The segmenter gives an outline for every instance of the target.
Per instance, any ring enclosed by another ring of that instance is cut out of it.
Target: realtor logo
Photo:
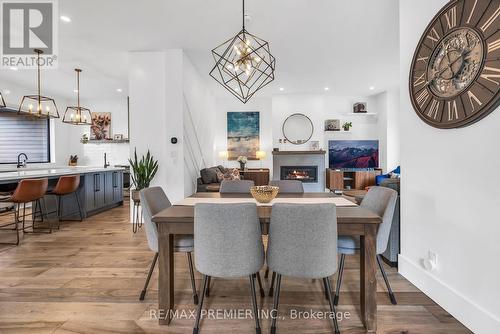
[[[0,0],[1,34],[1,68],[17,68],[22,69],[33,68],[37,66],[36,56],[33,50],[38,49],[42,50],[41,66],[45,68],[57,68],[57,49],[58,7],[57,0],[32,0],[28,2],[19,0]]]

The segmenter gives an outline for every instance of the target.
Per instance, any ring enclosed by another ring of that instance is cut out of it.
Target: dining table
[[[359,236],[360,240],[360,301],[361,317],[367,332],[377,332],[376,267],[376,238],[378,227],[382,220],[377,214],[365,208],[359,206],[343,197],[330,193],[317,193],[280,194],[270,203],[259,203],[248,194],[197,193],[180,201],[153,216],[152,221],[156,224],[158,232],[159,255],[158,302],[159,311],[163,316],[158,318],[160,325],[170,325],[175,304],[174,295],[174,235],[194,234],[194,206],[198,203],[234,203],[251,202],[256,203],[263,234],[267,234],[269,229],[272,207],[276,203],[298,203],[302,204],[325,203],[334,203],[337,207],[337,227],[338,235]]]

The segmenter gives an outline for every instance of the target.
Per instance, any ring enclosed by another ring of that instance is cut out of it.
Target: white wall
[[[400,273],[473,331],[486,334],[500,333],[500,293],[498,288],[500,248],[498,238],[500,231],[498,208],[500,201],[500,193],[498,187],[500,183],[500,157],[497,152],[500,139],[500,113],[498,109],[481,121],[465,128],[450,130],[439,130],[424,124],[415,113],[410,103],[407,80],[412,56],[421,35],[432,18],[447,1],[443,0],[400,0],[401,111],[401,157],[402,163],[401,240]],[[438,269],[428,273],[420,263],[430,250],[438,255]]]

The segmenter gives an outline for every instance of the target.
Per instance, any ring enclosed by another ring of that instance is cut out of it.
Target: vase
[[[245,163],[241,162],[240,163],[240,170],[243,171],[245,170]]]

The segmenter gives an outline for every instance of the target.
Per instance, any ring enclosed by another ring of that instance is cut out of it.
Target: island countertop
[[[110,167],[106,168],[102,167],[92,167],[78,166],[74,167],[67,166],[63,167],[47,167],[49,168],[37,167],[32,169],[28,168],[20,168],[15,171],[10,170],[8,171],[0,171],[0,183],[4,183],[13,182],[23,179],[34,178],[41,178],[45,177],[50,178],[54,178],[65,175],[83,174],[116,171],[124,171],[124,168],[114,167]]]

